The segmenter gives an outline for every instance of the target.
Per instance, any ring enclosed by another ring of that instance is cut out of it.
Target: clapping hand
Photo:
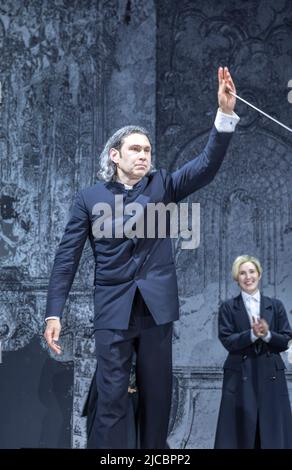
[[[255,319],[253,316],[252,319],[252,328],[253,332],[258,338],[265,337],[267,334],[269,330],[269,326],[265,319],[261,318],[259,319]]]

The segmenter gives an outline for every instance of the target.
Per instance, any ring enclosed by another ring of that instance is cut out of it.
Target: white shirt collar
[[[133,188],[133,186],[129,185],[126,184],[121,181],[117,178],[116,177],[115,181],[124,185],[125,189],[129,190]]]
[[[241,291],[241,295],[242,295],[244,301],[250,301],[252,299],[258,301],[256,302],[260,302],[260,292],[258,289],[253,295],[249,294],[244,291]]]

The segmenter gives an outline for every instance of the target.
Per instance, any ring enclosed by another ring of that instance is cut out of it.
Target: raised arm
[[[222,162],[236,125],[239,120],[238,116],[234,112],[236,99],[228,93],[228,89],[236,91],[231,75],[227,68],[218,68],[218,103],[219,107],[214,125],[209,137],[207,144],[201,153],[172,174],[167,182],[171,201],[177,202],[204,186],[211,182],[219,169]]]

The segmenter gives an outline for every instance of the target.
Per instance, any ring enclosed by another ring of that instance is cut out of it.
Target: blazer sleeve
[[[81,192],[77,195],[71,210],[70,216],[63,236],[56,254],[49,282],[47,298],[46,317],[53,316],[61,317],[64,307],[67,298],[76,273],[85,242],[89,233],[89,216]]]
[[[206,185],[212,181],[220,167],[227,149],[232,136],[234,132],[218,132],[215,126],[213,126],[207,144],[201,154],[200,154],[192,160],[170,175],[168,183],[168,189],[171,201],[178,202],[192,193]]]
[[[292,331],[290,326],[285,308],[281,301],[277,299],[273,299],[274,313],[276,317],[275,326],[276,324],[276,331],[271,329],[271,338],[269,342],[269,347],[273,349],[273,351],[278,352],[285,351],[288,347],[288,343],[292,337]]]
[[[245,330],[239,332],[235,331],[235,325],[233,319],[233,314],[232,309],[229,303],[225,301],[221,306],[219,310],[218,320],[218,324],[219,338],[224,347],[230,352],[238,352],[248,347],[252,344],[251,338],[250,329]]]

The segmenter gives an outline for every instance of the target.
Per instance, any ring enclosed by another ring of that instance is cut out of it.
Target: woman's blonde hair
[[[249,262],[253,263],[257,270],[260,276],[261,276],[263,270],[259,260],[256,258],[252,256],[248,255],[239,255],[234,261],[232,267],[232,275],[234,279],[234,280],[238,281],[239,270],[241,265],[244,263]]]

